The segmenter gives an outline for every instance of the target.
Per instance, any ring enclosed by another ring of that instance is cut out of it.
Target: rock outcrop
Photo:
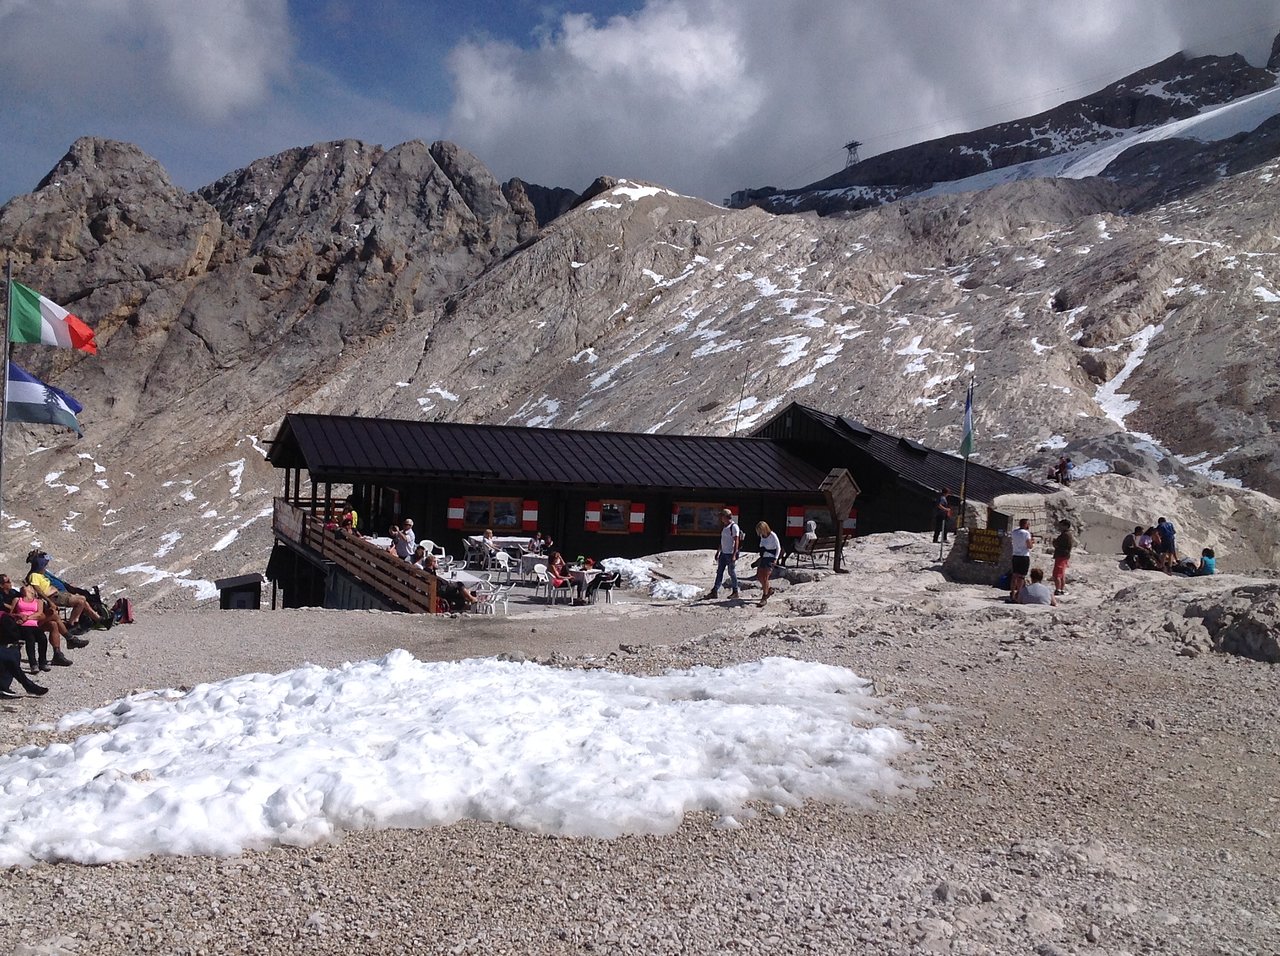
[[[1280,584],[1258,584],[1234,589],[1226,600],[1209,599],[1190,603],[1186,611],[1186,618],[1200,620],[1212,641],[1214,648],[1220,651],[1268,663],[1280,663]]]

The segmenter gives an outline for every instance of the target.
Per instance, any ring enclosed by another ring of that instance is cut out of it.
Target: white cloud
[[[863,139],[865,156],[923,139],[1036,112],[1098,88],[1191,44],[1206,53],[1244,49],[1259,63],[1280,21],[1272,4],[1247,0],[1212,5],[1164,0],[1084,0],[1069,4],[1037,4],[1019,0],[974,0],[963,5],[914,0],[881,3],[852,0],[652,0],[636,13],[599,22],[582,15],[566,15],[529,50],[498,42],[463,44],[449,58],[456,94],[447,134],[483,157],[503,179],[514,174],[540,183],[581,188],[600,173],[649,180],[717,200],[733,188],[758,185],[797,186],[838,170],[846,138]]]
[[[0,79],[8,90],[18,89],[56,101],[87,101],[115,111],[128,104],[135,112],[169,111],[194,121],[219,122],[235,111],[260,103],[270,95],[272,82],[286,74],[293,51],[285,0],[12,0],[0,6]]]

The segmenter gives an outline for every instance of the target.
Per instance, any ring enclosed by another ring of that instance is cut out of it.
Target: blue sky
[[[804,184],[840,168],[846,139],[863,139],[865,154],[1047,108],[1177,51],[1246,53],[1254,63],[1264,61],[1280,21],[1274,0],[1074,0],[1067,4],[1033,0],[688,0],[473,0],[469,3],[396,0],[0,0],[0,88],[8,99],[0,115],[0,201],[34,188],[78,136],[93,135],[133,142],[160,161],[176,184],[192,190],[254,160],[294,146],[347,137],[389,146],[411,139],[451,139],[475,153],[497,176],[580,189],[601,174],[648,180],[715,201],[743,186]]]

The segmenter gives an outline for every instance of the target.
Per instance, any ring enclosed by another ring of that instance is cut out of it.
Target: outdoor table
[[[456,569],[438,571],[438,577],[451,582],[462,584],[470,588],[474,585],[485,583],[482,579],[464,570]]]
[[[587,586],[598,576],[602,573],[603,569],[595,568],[590,569],[575,567],[568,567],[566,571],[568,578],[575,586],[575,591],[584,598]]]
[[[530,536],[501,536],[495,535],[490,541],[501,550],[511,547],[524,547],[530,541]],[[466,541],[477,547],[483,547],[485,539],[483,535],[467,536]]]
[[[539,565],[545,566],[548,562],[548,557],[541,555],[524,554],[520,560],[520,570],[522,578],[527,581],[532,580],[533,576],[534,568]]]

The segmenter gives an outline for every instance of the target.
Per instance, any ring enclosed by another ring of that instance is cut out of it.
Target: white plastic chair
[[[511,556],[505,551],[499,551],[492,554],[490,560],[490,567],[494,568],[500,574],[504,575],[506,581],[510,582],[511,572]]]
[[[509,615],[509,598],[514,588],[514,584],[509,584],[497,587],[492,591],[491,602],[491,613],[495,613],[497,605],[501,605],[504,615]]]
[[[533,568],[532,572],[535,583],[535,597],[539,596],[544,588],[549,586],[550,581],[545,564],[536,564]]]
[[[482,614],[496,614],[497,592],[495,589],[477,586],[473,593],[476,594],[477,602],[474,607],[474,612]]]

